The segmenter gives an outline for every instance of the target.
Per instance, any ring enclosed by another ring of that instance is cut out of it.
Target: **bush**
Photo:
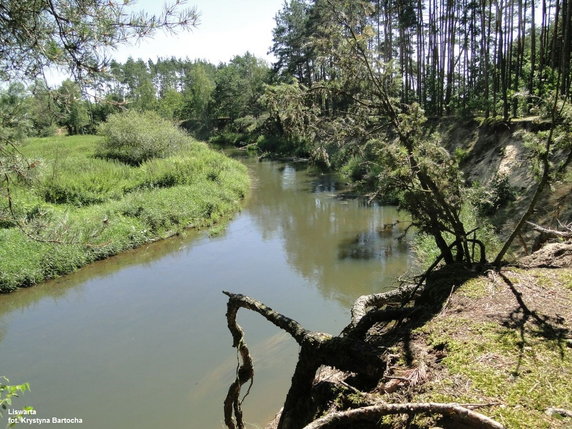
[[[162,118],[153,112],[147,112],[141,113],[132,111],[110,115],[105,123],[101,124],[98,129],[98,133],[104,137],[97,150],[97,156],[114,159],[133,165],[138,165],[149,159],[166,157],[176,152],[190,140],[187,134],[169,121]]]
[[[510,185],[508,176],[504,174],[496,174],[486,187],[481,185],[478,183],[473,183],[469,197],[481,215],[488,216],[494,215],[499,209],[505,206],[516,198],[516,194],[514,190]]]

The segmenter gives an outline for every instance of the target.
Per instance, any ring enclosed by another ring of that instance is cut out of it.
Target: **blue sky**
[[[111,55],[119,61],[124,62],[130,55],[134,58],[153,59],[171,56],[194,59],[205,59],[216,64],[229,61],[233,56],[242,54],[247,51],[272,63],[273,57],[266,55],[272,43],[272,30],[274,26],[274,16],[282,7],[284,0],[189,0],[186,6],[194,6],[200,12],[200,25],[190,32],[174,35],[158,33],[152,39],[144,39],[137,44],[120,46]],[[137,0],[133,7],[137,10],[144,10],[150,14],[159,14],[165,2],[154,0]]]

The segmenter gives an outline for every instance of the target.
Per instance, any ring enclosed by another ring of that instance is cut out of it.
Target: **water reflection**
[[[201,233],[166,240],[96,263],[63,278],[0,298],[0,375],[8,375],[13,383],[30,382],[33,388],[23,399],[37,408],[41,416],[84,417],[82,428],[121,427],[178,427],[201,428],[222,427],[221,404],[237,367],[224,317],[225,299],[220,290],[228,289],[256,297],[311,329],[335,333],[349,322],[348,308],[358,295],[384,290],[410,265],[406,242],[400,243],[394,239],[407,226],[395,208],[367,204],[359,200],[341,200],[336,196],[341,187],[334,175],[308,173],[302,164],[281,164],[248,160],[254,188],[242,212],[230,223],[227,233],[212,239]],[[247,420],[262,427],[282,403],[294,368],[298,346],[289,338],[256,315],[245,312],[238,316],[256,361],[255,387],[245,404]],[[149,397],[160,412],[148,413]]]
[[[306,170],[298,170],[288,165],[276,170],[269,162],[257,166],[259,180],[265,183],[264,187],[260,186],[255,196],[256,200],[250,207],[250,211],[260,229],[263,236],[268,237],[279,235],[283,240],[289,264],[307,279],[311,280],[327,299],[335,297],[343,306],[349,306],[358,295],[387,289],[393,286],[397,277],[407,270],[411,263],[409,256],[407,239],[399,241],[395,238],[403,233],[407,224],[395,207],[384,207],[358,199],[340,200],[335,195],[342,188],[335,175],[329,174],[310,175]]]

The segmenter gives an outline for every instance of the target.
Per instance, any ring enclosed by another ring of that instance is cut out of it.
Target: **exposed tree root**
[[[304,429],[323,429],[337,427],[351,427],[350,425],[359,421],[377,422],[382,416],[392,414],[406,414],[411,415],[424,413],[445,415],[459,422],[475,428],[484,429],[503,429],[504,426],[482,414],[473,411],[454,403],[409,403],[405,404],[379,404],[347,411],[331,413],[305,426]]]
[[[290,334],[301,347],[299,358],[285,403],[279,426],[281,428],[298,428],[311,421],[314,412],[314,408],[311,394],[312,384],[316,372],[321,365],[328,365],[344,371],[354,372],[377,378],[383,375],[386,364],[378,349],[361,340],[348,336],[333,337],[327,334],[306,330],[296,321],[280,314],[258,301],[243,295],[224,292],[229,298],[227,313],[227,324],[233,336],[233,347],[238,348],[241,361],[235,382],[231,385],[225,403],[225,422],[230,429],[243,427],[239,398],[241,386],[253,378],[252,361],[244,340],[242,330],[235,320],[239,308],[247,308],[260,314],[272,323]]]
[[[352,318],[350,324],[337,336],[307,330],[296,321],[277,312],[259,301],[243,295],[224,292],[228,297],[227,322],[233,337],[233,347],[237,348],[239,363],[236,378],[230,388],[224,405],[226,425],[231,429],[244,429],[240,398],[242,386],[253,379],[254,372],[250,355],[244,339],[244,334],[236,320],[238,309],[243,308],[256,312],[273,324],[291,335],[300,346],[298,361],[277,427],[281,429],[321,428],[347,424],[357,420],[374,421],[384,414],[441,414],[475,427],[486,428],[502,428],[501,424],[457,404],[398,404],[372,403],[373,397],[361,404],[362,408],[332,414],[312,422],[324,410],[313,394],[317,370],[325,365],[344,372],[374,385],[387,375],[388,364],[386,342],[376,346],[366,339],[368,330],[380,322],[397,322],[392,329],[404,323],[406,332],[421,324],[440,310],[444,299],[450,295],[451,281],[445,289],[434,283],[432,287],[424,285],[436,263],[416,283],[397,290],[359,297],[352,308]],[[347,383],[343,383],[346,391],[367,395]],[[415,296],[418,302],[410,303]],[[447,275],[456,275],[453,270]]]
[[[357,298],[352,307],[351,312],[351,323],[349,327],[354,328],[362,318],[368,313],[368,309],[372,307],[380,308],[389,303],[397,301],[407,297],[411,293],[419,288],[419,284],[411,284],[400,288],[382,293],[367,295],[363,295]]]

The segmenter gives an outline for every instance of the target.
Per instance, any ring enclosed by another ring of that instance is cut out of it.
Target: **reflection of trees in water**
[[[343,305],[349,305],[359,295],[390,288],[394,280],[408,268],[408,247],[406,242],[399,243],[394,237],[401,233],[406,225],[396,222],[399,217],[394,207],[366,206],[358,200],[339,201],[332,193],[339,188],[334,176],[328,175],[311,177],[303,171],[297,171],[289,166],[279,169],[273,168],[271,163],[263,163],[258,168],[257,175],[260,183],[255,198],[249,208],[261,230],[262,236],[268,237],[278,233],[283,238],[288,261],[300,274],[314,282],[325,296],[337,298]]]
[[[349,259],[362,260],[369,260],[376,259],[382,261],[385,259],[391,258],[394,254],[399,255],[406,255],[408,250],[408,245],[407,241],[394,239],[400,233],[398,228],[392,227],[388,230],[383,230],[379,231],[373,230],[358,233],[355,237],[348,239],[344,239],[339,243],[338,250],[338,258],[341,260]]]

